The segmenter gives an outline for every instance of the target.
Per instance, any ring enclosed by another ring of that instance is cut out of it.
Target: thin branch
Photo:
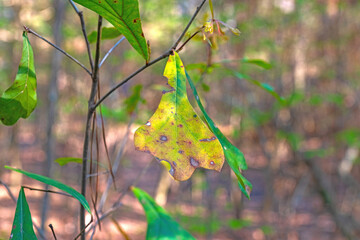
[[[197,31],[188,38],[176,51],[178,52],[182,50],[185,45],[194,37],[199,33],[202,31],[200,30]],[[205,27],[200,28],[202,29]]]
[[[99,65],[100,68],[102,65],[108,57],[113,50],[126,38],[124,37],[121,38],[121,39],[117,41],[113,47],[111,48],[110,49],[105,55],[101,61]]]
[[[96,96],[97,88],[97,83],[99,79],[99,71],[100,47],[101,32],[102,22],[102,18],[99,14],[98,23],[98,29],[97,27],[98,33],[97,38],[95,58],[94,68],[93,72],[91,76],[92,80],[91,92],[89,97],[88,106],[88,110],[86,123],[84,143],[83,148],[82,165],[81,188],[81,194],[86,197],[86,189],[87,177],[86,179],[87,171],[87,162],[89,146],[89,138],[91,126],[91,121],[94,111],[92,107],[94,105]],[[81,240],[85,240],[85,234],[82,234],[86,227],[85,222],[85,211],[84,207],[80,203],[80,227],[81,231],[78,236],[81,236]]]
[[[87,48],[87,49],[89,60],[90,65],[91,67],[92,72],[94,68],[94,64],[93,61],[90,47],[90,43],[89,43],[86,30],[85,25],[83,14],[83,12],[78,10],[78,9],[75,4],[72,0],[69,0],[69,2],[72,6],[75,11],[79,17],[81,25],[82,31]]]
[[[197,15],[201,9],[204,4],[205,4],[206,0],[203,0],[199,6],[197,8],[195,12],[187,25],[180,36],[171,48],[175,50],[182,39],[186,33],[192,23],[195,19]]]
[[[52,232],[54,239],[57,240],[57,238],[53,227],[52,224],[50,224],[48,225]]]
[[[93,107],[93,109],[94,109],[100,105],[108,96],[112,94],[115,90],[123,85],[134,77],[141,72],[152,65],[167,57],[175,50],[185,34],[192,23],[198,14],[200,10],[206,1],[207,0],[202,0],[201,4],[198,6],[195,12],[187,25],[177,40],[170,49],[165,52],[160,56],[154,60],[148,63],[141,67],[121,82],[108,91]],[[180,48],[178,52],[181,50]]]
[[[91,73],[82,63],[65,51],[58,46],[52,43],[51,42],[29,28],[25,26],[24,27],[25,31],[34,35],[47,43],[62,53],[76,63],[80,66],[90,75],[91,75]]]
[[[69,194],[61,192],[54,191],[50,190],[42,189],[34,188],[26,186],[22,186],[23,188],[33,191],[37,191],[44,192],[53,193],[57,194],[62,195],[73,198],[73,196]]]

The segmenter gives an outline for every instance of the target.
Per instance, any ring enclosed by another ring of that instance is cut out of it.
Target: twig
[[[105,55],[101,61],[99,65],[99,67],[101,67],[112,51],[125,39],[124,35],[120,40],[117,41],[113,47],[109,49],[109,50]]]
[[[127,234],[117,221],[112,217],[111,220],[114,224],[118,230],[122,235],[125,239],[126,240],[130,240],[129,236]]]
[[[93,107],[94,109],[100,105],[108,96],[112,94],[115,90],[123,85],[135,76],[147,68],[163,59],[167,57],[175,50],[185,34],[188,29],[192,23],[202,7],[206,1],[207,0],[202,0],[201,4],[198,6],[195,12],[187,25],[180,36],[170,49],[165,52],[160,56],[154,60],[148,63],[141,67],[121,82],[108,91]],[[181,50],[180,48],[179,51]]]
[[[197,31],[188,38],[176,51],[178,52],[182,50],[185,45],[194,37],[199,33],[202,31],[200,30]],[[200,28],[202,29],[205,27]]]
[[[199,12],[206,1],[207,0],[203,0],[199,6],[197,8],[195,12],[187,25],[180,36],[174,44],[171,49],[175,50],[182,39],[186,33],[192,23],[196,17]]]
[[[86,197],[86,189],[87,161],[89,145],[89,138],[91,126],[91,121],[94,111],[92,107],[94,105],[97,89],[97,83],[99,79],[99,70],[100,48],[101,31],[102,23],[102,18],[103,17],[99,16],[98,21],[98,33],[96,46],[95,61],[94,70],[91,77],[92,79],[91,93],[90,94],[88,104],[88,110],[86,124],[84,143],[83,147],[82,166],[81,189],[81,194]],[[82,240],[85,240],[85,234],[82,233],[85,229],[85,211],[84,207],[80,203],[80,229],[82,230],[80,234]]]
[[[73,198],[73,196],[69,194],[61,192],[54,191],[50,190],[42,189],[34,188],[26,186],[22,186],[23,188],[33,191],[37,191],[44,192],[53,193],[57,194],[62,195]]]
[[[54,44],[37,33],[35,32],[31,29],[25,26],[24,27],[25,31],[32,34],[37,37],[44,41],[62,53],[76,63],[80,66],[90,75],[91,75],[91,73],[82,63],[65,51],[58,46]]]
[[[57,240],[57,238],[53,227],[52,224],[50,224],[48,225],[52,232],[54,239]]]
[[[78,10],[78,9],[75,4],[72,0],[69,0],[69,2],[72,6],[75,11],[79,17],[81,25],[82,31],[87,48],[87,49],[89,60],[90,65],[91,67],[92,72],[94,68],[94,64],[93,61],[90,47],[90,43],[89,43],[86,30],[85,25],[83,14],[83,12]]]

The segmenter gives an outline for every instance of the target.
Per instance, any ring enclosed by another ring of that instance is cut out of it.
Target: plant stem
[[[24,27],[25,31],[34,35],[47,43],[62,53],[76,63],[80,66],[90,75],[91,75],[91,72],[78,60],[62,49],[48,40],[43,37],[31,29],[25,26]]]
[[[101,30],[102,24],[102,18],[103,17],[99,16],[98,21],[96,50],[94,70],[92,74],[92,84],[91,91],[88,103],[88,109],[86,125],[84,143],[83,149],[82,166],[81,189],[81,194],[86,196],[86,189],[87,177],[86,179],[87,171],[87,161],[89,146],[89,139],[91,127],[91,120],[93,116],[94,110],[93,106],[95,103],[97,89],[99,78],[99,71],[100,49]],[[80,231],[82,231],[85,229],[85,211],[84,207],[80,204]],[[81,234],[81,240],[85,240],[85,236],[84,231]]]

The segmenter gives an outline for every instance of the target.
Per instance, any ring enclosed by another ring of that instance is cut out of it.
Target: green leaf
[[[121,35],[121,31],[120,33],[119,30],[113,27],[103,27],[101,33],[101,39],[104,40],[109,39],[113,39],[118,37]],[[93,31],[88,35],[88,39],[89,43],[95,43],[97,39],[97,31]]]
[[[142,190],[133,186],[131,189],[138,200],[142,205],[145,212],[148,224],[146,239],[149,240],[169,240],[176,239],[180,240],[187,239],[196,239],[184,229],[167,213],[165,209],[156,204],[152,197]]]
[[[64,158],[59,158],[54,161],[56,162],[61,166],[63,166],[67,164],[72,162],[75,163],[82,163],[82,159],[81,158],[67,157],[62,157]]]
[[[132,90],[132,95],[125,100],[124,103],[126,107],[126,110],[128,114],[132,114],[136,109],[139,103],[146,101],[142,98],[141,97],[141,91],[143,86],[140,84],[136,85],[135,85]]]
[[[23,35],[23,46],[22,55],[17,74],[14,82],[2,95],[0,99],[0,119],[4,125],[12,125],[16,123],[20,117],[23,118],[28,118],[35,108],[37,103],[36,85],[37,85],[35,72],[33,51],[26,33],[24,30]]]
[[[272,65],[269,63],[263,60],[259,59],[251,59],[243,58],[242,61],[244,63],[253,64],[260,67],[265,69],[267,70],[272,68]]]
[[[146,124],[141,127],[136,131],[134,140],[136,149],[145,152],[150,153],[168,168],[169,172],[175,180],[183,181],[187,180],[198,167],[220,171],[224,162],[224,154],[222,150],[221,145],[215,135],[211,132],[203,121],[198,116],[189,102],[186,90],[186,77],[184,67],[179,56],[176,52],[174,55],[170,55],[163,74],[168,78],[169,91],[163,91],[163,95],[160,103],[155,113]]]
[[[25,195],[23,188],[24,187],[21,187],[18,198],[17,203],[14,220],[13,222],[12,229],[10,237],[10,239],[19,240],[32,240],[37,239],[37,238],[34,232],[33,227],[32,219],[28,204]]]
[[[225,158],[237,177],[240,188],[247,198],[250,198],[250,194],[252,190],[252,185],[246,178],[241,175],[241,170],[247,170],[247,165],[243,153],[230,142],[216,126],[205,110],[201,102],[198,94],[194,84],[189,76],[186,72],[187,79],[189,83],[195,97],[197,103],[205,118],[208,125],[211,130],[219,140],[225,154]]]
[[[9,166],[3,166],[7,169],[15,171],[23,174],[31,178],[44,183],[55,187],[69,194],[79,201],[87,211],[91,214],[90,206],[84,196],[71,187],[64,184],[60,182],[50,178],[36,174],[19,169],[13,168]]]
[[[97,13],[103,17],[108,21],[120,32],[125,36],[128,41],[139,54],[143,56],[147,63],[150,57],[149,52],[148,46],[142,30],[138,2],[137,0],[73,0],[83,6]]]
[[[286,102],[286,100],[277,93],[272,86],[266,83],[262,83],[256,80],[250,79],[250,77],[235,71],[232,71],[234,75],[235,76],[240,79],[244,79],[253,84],[254,85],[258,86],[264,90],[269,93],[279,102],[283,104],[287,103]]]

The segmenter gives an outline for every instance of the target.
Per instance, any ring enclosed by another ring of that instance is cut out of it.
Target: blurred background
[[[360,1],[353,0],[213,0],[215,18],[225,23],[221,28],[224,34],[215,29],[213,34],[201,33],[185,46],[180,55],[200,94],[209,114],[226,136],[244,153],[249,168],[243,175],[254,184],[250,200],[246,199],[238,188],[236,179],[225,162],[221,173],[197,169],[190,181],[174,182],[152,156],[134,150],[133,135],[135,129],[148,120],[157,107],[167,80],[162,75],[166,59],[144,71],[111,95],[102,106],[106,132],[106,138],[111,160],[119,159],[119,168],[116,174],[117,189],[109,188],[103,208],[104,212],[112,206],[123,190],[136,181],[138,186],[148,192],[186,229],[199,239],[360,239],[360,179],[359,156],[360,138],[359,107],[360,17]],[[85,71],[41,40],[30,34],[29,38],[34,49],[35,63],[38,82],[38,107],[28,120],[22,119],[12,127],[0,126],[0,179],[16,197],[21,185],[44,188],[42,184],[3,169],[4,164],[40,174],[49,175],[80,190],[81,164],[71,163],[61,166],[53,160],[62,157],[81,158],[87,108],[91,80]],[[78,16],[67,0],[1,0],[0,5],[0,86],[2,93],[14,80],[21,55],[23,24],[55,43],[88,66],[87,52]],[[152,60],[168,49],[181,33],[200,1],[188,0],[139,0],[143,30],[150,43]],[[78,201],[59,195],[50,195],[44,201],[44,193],[25,190],[35,225],[43,228],[46,239],[51,239],[51,232],[47,225],[52,223],[59,239],[72,239],[78,232]],[[105,92],[144,64],[142,57],[124,40],[109,56],[100,71],[101,93]],[[146,218],[140,205],[129,192],[122,200],[123,205],[112,214],[112,218],[121,226],[130,239],[144,239],[146,232]],[[9,239],[16,206],[5,187],[0,185],[0,239]],[[124,239],[111,218],[106,218],[94,239]],[[99,200],[106,189],[108,178],[105,150],[100,142],[100,158],[92,157],[99,162]],[[212,17],[207,2],[189,31],[191,35]],[[87,33],[95,32],[97,25],[97,14],[78,6],[84,13]],[[102,57],[122,36],[104,41],[101,50]],[[235,36],[230,27],[237,27],[241,33]],[[101,122],[99,118],[96,124],[101,131]],[[189,93],[190,102],[196,103]]]

